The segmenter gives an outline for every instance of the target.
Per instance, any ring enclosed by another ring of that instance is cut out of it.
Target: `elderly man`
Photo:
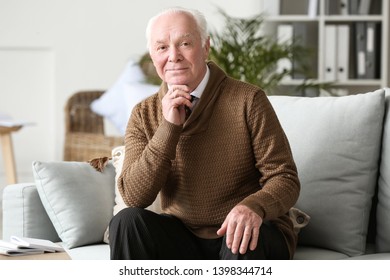
[[[125,139],[126,149],[123,170],[118,180],[118,187],[128,207],[117,214],[110,223],[110,246],[112,259],[288,259],[293,257],[297,240],[288,212],[298,199],[300,184],[288,141],[264,92],[255,86],[229,78],[214,62],[207,62],[210,46],[205,17],[197,11],[180,8],[174,8],[163,11],[149,21],[146,32],[149,51],[158,74],[163,81],[159,92],[137,105],[134,109],[128,123]],[[151,204],[160,193],[163,214],[159,214],[143,209]]]

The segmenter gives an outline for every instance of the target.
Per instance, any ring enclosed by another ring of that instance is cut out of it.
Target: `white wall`
[[[129,58],[136,58],[145,52],[145,40],[144,31],[148,19],[164,7],[179,6],[196,8],[203,12],[213,28],[221,28],[221,19],[216,15],[217,5],[233,16],[250,16],[259,12],[261,6],[259,0],[198,0],[194,1],[176,0],[145,0],[141,1],[115,0],[0,0],[0,113],[8,113],[16,119],[32,121],[35,125],[25,127],[13,135],[15,155],[19,182],[32,181],[31,164],[32,160],[61,160],[63,152],[64,126],[64,108],[67,98],[76,91],[90,89],[107,89],[117,78]],[[0,187],[6,185],[2,155],[0,150]]]

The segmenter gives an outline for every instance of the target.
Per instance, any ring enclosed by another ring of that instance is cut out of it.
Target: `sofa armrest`
[[[23,183],[19,184],[8,185],[4,188],[3,195],[3,240],[9,240],[10,236],[14,235],[35,238],[47,239],[57,243],[60,240],[42,204],[36,187],[34,183]]]

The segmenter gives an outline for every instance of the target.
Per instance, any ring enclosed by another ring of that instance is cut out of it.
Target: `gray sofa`
[[[317,97],[311,98],[301,97],[271,96],[270,99],[290,141],[302,185],[301,194],[296,206],[310,216],[310,222],[300,230],[298,246],[295,259],[390,259],[390,117],[388,112],[390,104],[390,89],[385,88],[372,92],[342,97]],[[63,243],[72,259],[109,259],[109,246],[105,242],[108,223],[120,202],[115,185],[115,178],[121,167],[111,161],[101,174],[86,163],[68,162],[38,162],[33,163],[34,182],[6,186],[3,195],[3,239],[8,239],[11,235],[15,235],[44,238]]]

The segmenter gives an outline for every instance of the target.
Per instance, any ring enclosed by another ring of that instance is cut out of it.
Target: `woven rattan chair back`
[[[107,156],[110,157],[112,149],[117,146],[123,145],[123,138],[115,136],[106,136],[104,130],[104,119],[92,111],[90,105],[93,101],[101,96],[105,91],[79,91],[72,95],[68,100],[65,107],[65,134],[64,157],[64,161],[87,161],[95,158]]]

